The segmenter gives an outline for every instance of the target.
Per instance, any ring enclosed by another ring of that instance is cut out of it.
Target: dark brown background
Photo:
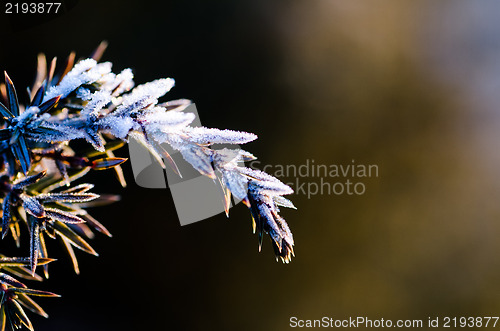
[[[500,246],[497,239],[500,232],[500,153],[496,145],[499,140],[500,42],[499,5],[493,2],[447,1],[257,1],[178,1],[150,3],[143,1],[81,1],[64,15],[31,27],[5,20],[0,38],[0,70],[7,70],[19,89],[33,81],[37,52],[64,58],[72,49],[84,57],[104,38],[111,44],[103,59],[113,61],[115,72],[131,66],[139,84],[160,77],[175,77],[177,84],[168,97],[194,99],[205,126],[243,130],[257,133],[260,139],[245,147],[267,164],[303,164],[307,158],[323,164],[378,164],[380,177],[365,181],[367,190],[363,196],[291,196],[299,210],[283,212],[295,235],[297,256],[289,266],[275,262],[268,240],[258,254],[256,237],[251,234],[250,216],[243,206],[232,209],[229,221],[222,215],[181,228],[168,190],[145,190],[134,185],[129,165],[125,167],[130,186],[124,191],[110,178],[112,173],[97,173],[87,180],[97,182],[96,192],[121,193],[121,203],[93,211],[93,215],[109,227],[114,236],[111,240],[99,235],[93,243],[101,256],[97,258],[80,254],[82,275],[76,277],[58,244],[50,245],[51,254],[61,260],[53,264],[50,280],[33,286],[63,294],[63,299],[39,299],[50,315],[48,320],[32,317],[37,330],[173,330],[287,330],[290,316],[308,320],[325,316],[343,319],[352,316],[392,319],[462,316],[500,316]]]

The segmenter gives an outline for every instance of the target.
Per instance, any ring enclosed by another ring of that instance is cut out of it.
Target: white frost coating
[[[123,70],[120,74],[116,75],[112,73],[103,77],[100,81],[102,84],[102,89],[112,92],[113,96],[117,96],[123,93],[128,91],[134,87],[133,74],[131,69],[128,68]]]
[[[83,100],[90,100],[92,96],[92,94],[89,89],[83,87],[79,87],[76,91],[77,98],[79,98]]]
[[[279,195],[285,195],[293,193],[293,189],[287,185],[283,183],[278,179],[264,172],[244,167],[237,167],[236,170],[244,176],[248,177],[251,188],[258,190],[258,191],[270,196]]]
[[[36,128],[37,127],[42,123],[50,118],[51,115],[48,113],[44,113],[44,114],[37,116],[35,119],[31,120],[28,126],[28,127],[32,128]]]
[[[127,105],[121,104],[117,107],[116,111],[112,112],[114,116],[130,116],[133,114],[137,113],[142,110],[149,106],[153,103],[155,103],[158,101],[156,99],[145,96],[143,96],[143,97],[136,100]]]
[[[128,69],[123,70],[120,74],[118,74],[116,78],[116,82],[120,82],[119,83],[118,87],[113,94],[118,95],[128,91],[133,88],[135,84],[133,80],[134,76],[132,70],[128,68]]]
[[[190,144],[178,133],[176,132],[167,133],[158,131],[154,132],[147,132],[152,135],[151,138],[160,143],[168,143],[173,149],[177,150],[181,149]]]
[[[282,233],[277,225],[275,219],[272,214],[270,209],[269,208],[266,204],[262,204],[257,206],[261,216],[263,216],[267,221],[267,225],[270,227],[269,234],[277,243],[281,243]]]
[[[124,117],[108,116],[101,119],[96,123],[102,128],[116,137],[122,139],[126,139],[128,134],[130,130],[135,129],[136,123],[129,117]]]
[[[225,148],[223,149],[212,150],[212,154],[213,160],[217,167],[222,168],[228,170],[234,170],[236,166],[237,168],[239,163],[250,160],[254,160],[257,158],[248,152],[240,149],[231,149]]]
[[[84,84],[88,84],[99,80],[102,76],[111,72],[112,63],[108,62],[97,64],[95,60],[91,59],[87,59],[79,62],[74,67],[62,80],[58,85],[50,88],[46,93],[43,102],[45,102],[60,95],[64,98],[80,86]]]
[[[247,195],[247,181],[244,177],[239,174],[232,171],[222,171],[223,176],[225,185],[227,186],[234,196],[240,200],[244,199]]]
[[[275,203],[277,205],[288,208],[297,209],[292,202],[288,199],[281,196],[273,196],[273,200]]]
[[[256,159],[253,155],[238,148],[212,149],[210,145],[221,144],[243,144],[255,140],[257,136],[251,133],[211,128],[190,126],[195,118],[194,114],[181,112],[190,104],[189,100],[176,100],[159,104],[158,100],[174,86],[175,81],[169,77],[134,87],[132,70],[126,69],[118,74],[111,73],[111,63],[98,64],[92,58],[78,62],[58,85],[50,88],[44,97],[43,102],[60,95],[64,98],[75,90],[77,99],[63,100],[61,112],[39,116],[37,107],[28,108],[18,119],[27,123],[25,135],[31,140],[55,143],[84,137],[97,150],[104,151],[104,141],[101,133],[108,133],[119,139],[127,141],[132,137],[150,151],[157,161],[164,167],[165,152],[160,144],[166,143],[179,152],[186,161],[202,174],[216,180],[216,173],[221,175],[220,183],[225,193],[230,193],[250,206],[254,215],[259,221],[254,224],[261,237],[263,231],[269,233],[283,261],[288,262],[293,254],[293,237],[284,219],[279,216],[279,207],[295,208],[292,202],[281,196],[293,193],[293,189],[276,178],[263,172],[244,167],[242,163]],[[36,211],[35,207],[27,204],[26,208]]]
[[[220,183],[226,195],[226,207],[230,193],[250,206],[254,215],[259,221],[253,224],[262,236],[262,232],[268,232],[274,242],[273,244],[283,261],[288,262],[293,254],[293,237],[284,219],[279,216],[279,207],[295,208],[292,202],[281,196],[293,193],[293,189],[276,178],[263,172],[244,167],[242,163],[256,159],[253,155],[238,148],[212,149],[210,145],[223,144],[243,144],[255,140],[257,136],[251,133],[211,128],[190,126],[195,118],[194,114],[181,112],[190,104],[189,100],[176,100],[160,104],[158,100],[174,86],[175,81],[169,77],[134,87],[132,70],[126,68],[118,74],[111,73],[111,63],[98,64],[92,58],[78,62],[58,85],[50,88],[44,97],[43,102],[60,95],[64,98],[76,90],[76,98],[62,100],[62,112],[49,112],[40,117],[38,108],[34,107],[28,108],[18,119],[25,129],[24,133],[30,140],[49,142],[62,142],[84,137],[97,150],[104,151],[104,141],[102,133],[108,133],[119,139],[127,141],[132,137],[150,151],[157,161],[164,167],[165,152],[160,144],[166,143],[179,152],[186,161],[202,174],[216,180],[216,173],[221,175]],[[36,211],[36,207],[27,204],[26,208]]]
[[[123,96],[122,105],[127,106],[132,104],[142,99],[147,98],[153,100],[155,105],[157,103],[157,99],[161,97],[167,93],[173,87],[175,83],[174,79],[170,78],[166,78],[164,79],[160,79],[144,84],[138,86],[133,89],[130,93]]]
[[[257,187],[259,192],[271,196],[276,195],[276,196],[292,194],[293,190],[288,186],[280,182],[269,181],[265,181],[250,179],[249,184],[255,188]]]
[[[97,115],[100,110],[109,103],[111,102],[111,94],[107,91],[101,90],[92,94],[90,101],[88,103],[81,112],[81,116],[87,116],[91,114],[95,114]]]
[[[18,123],[22,123],[30,119],[37,114],[40,110],[37,106],[30,106],[22,113],[17,117],[18,119]]]
[[[258,138],[255,134],[245,132],[229,130],[223,130],[201,127],[189,127],[184,129],[184,133],[190,137],[190,141],[195,143],[202,144],[241,144],[249,142]]]
[[[53,129],[48,132],[43,132],[45,133],[31,138],[37,141],[43,142],[66,141],[85,137],[82,130],[76,129],[70,126],[63,125],[56,123],[47,121],[43,121],[40,125],[40,129],[41,128]]]
[[[195,119],[195,115],[191,113],[185,113],[181,112],[173,111],[166,112],[162,107],[155,107],[151,109],[148,109],[145,113],[141,118],[144,119],[147,124],[147,129],[152,131],[156,131],[167,132],[185,127],[191,123]]]
[[[169,78],[156,80],[155,81],[135,87],[130,93],[122,96],[120,103],[115,112],[113,112],[114,116],[129,116],[146,108],[158,104],[158,98],[164,95],[171,89],[174,84],[174,80]],[[158,110],[163,112],[165,108],[159,108]]]
[[[211,159],[204,151],[205,148],[195,145],[187,145],[179,149],[180,152],[184,159],[188,162],[197,170],[201,173],[212,178],[215,178],[214,170],[211,164]]]
[[[262,181],[268,181],[278,183],[282,183],[280,180],[262,171],[254,169],[252,169],[244,167],[238,167],[238,171],[246,176],[251,178],[254,179]]]

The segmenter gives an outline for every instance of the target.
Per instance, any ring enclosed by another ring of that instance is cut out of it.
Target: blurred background
[[[37,330],[285,330],[292,316],[302,319],[365,317],[373,319],[412,319],[451,316],[500,316],[500,152],[497,147],[500,140],[500,3],[491,1],[341,1],[187,0],[152,2],[125,1],[69,1],[66,13],[46,22],[20,24],[15,18],[4,16],[0,23],[0,69],[7,71],[19,90],[33,82],[38,52],[64,59],[72,49],[84,58],[104,39],[111,43],[102,60],[113,61],[115,72],[131,66],[138,84],[162,77],[175,77],[177,86],[169,93],[169,99],[188,98],[195,102],[204,126],[249,131],[259,135],[259,139],[244,147],[259,157],[262,164],[302,165],[309,159],[321,164],[377,164],[380,176],[364,180],[366,191],[364,195],[291,195],[298,210],[283,210],[296,240],[296,256],[289,265],[276,262],[267,238],[260,254],[247,209],[241,204],[232,209],[228,220],[224,214],[181,228],[169,190],[148,190],[135,185],[129,163],[124,167],[130,186],[124,191],[108,172],[91,174],[85,180],[96,183],[96,192],[121,194],[122,202],[90,211],[115,235],[110,239],[98,234],[92,243],[101,257],[97,258],[80,253],[81,275],[76,276],[59,243],[49,243],[49,253],[60,260],[51,265],[50,280],[32,286],[62,294],[62,299],[39,299],[51,318],[31,318]],[[26,245],[19,255],[27,254]]]

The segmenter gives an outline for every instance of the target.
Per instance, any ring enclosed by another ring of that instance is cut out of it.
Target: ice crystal
[[[138,86],[133,89],[131,93],[123,95],[123,99],[122,104],[126,106],[130,105],[134,103],[139,100],[146,98],[151,100],[155,100],[155,104],[158,99],[167,93],[175,84],[174,79],[170,78],[163,78],[165,79],[160,79],[147,83]]]
[[[94,59],[87,59],[81,61],[77,64],[74,67],[61,81],[58,85],[50,88],[46,93],[43,99],[43,102],[47,101],[57,96],[64,98],[79,87],[85,84],[89,84],[97,81],[107,74],[111,72],[112,63],[108,62],[98,64]]]
[[[189,136],[189,140],[193,143],[205,145],[220,144],[243,144],[257,139],[257,135],[250,133],[237,131],[227,130],[212,129],[201,127],[196,127],[192,128],[187,128],[182,132]]]

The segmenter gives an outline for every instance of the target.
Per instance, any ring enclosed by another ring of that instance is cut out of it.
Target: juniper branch
[[[110,232],[84,209],[89,206],[109,203],[117,200],[115,196],[99,195],[91,192],[92,184],[72,185],[73,181],[93,170],[115,169],[125,185],[120,166],[127,159],[115,158],[112,152],[134,138],[148,149],[164,167],[164,159],[178,172],[178,167],[161,145],[168,144],[200,173],[214,179],[219,175],[219,182],[224,193],[226,213],[229,208],[231,194],[246,204],[251,212],[254,232],[258,233],[260,251],[264,232],[269,234],[277,258],[288,263],[293,255],[293,236],[285,220],[279,215],[280,207],[295,208],[290,200],[282,196],[293,193],[291,188],[268,174],[242,166],[243,162],[256,159],[251,153],[237,149],[212,149],[211,146],[222,144],[245,144],[258,138],[254,133],[191,126],[195,115],[183,111],[191,102],[184,99],[160,103],[160,99],[174,86],[175,81],[168,77],[134,87],[133,74],[129,68],[117,74],[113,73],[111,62],[98,63],[98,58],[105,47],[101,45],[93,57],[74,63],[75,53],[71,54],[60,72],[56,73],[56,60],[48,66],[44,55],[39,55],[35,84],[29,90],[29,99],[26,105],[20,104],[14,83],[5,72],[5,86],[0,86],[4,103],[0,103],[0,114],[4,121],[0,129],[0,197],[2,204],[2,239],[10,233],[18,246],[22,227],[26,227],[30,237],[30,255],[26,258],[0,257],[0,329],[22,327],[33,328],[22,307],[46,317],[46,312],[28,296],[57,296],[52,293],[29,289],[14,277],[35,280],[42,280],[36,272],[37,266],[43,266],[44,275],[48,278],[48,263],[54,261],[49,258],[45,238],[60,238],[72,260],[75,272],[79,272],[74,248],[98,255],[88,242],[94,236],[92,229],[110,236]],[[72,141],[83,138],[91,145],[92,149],[82,150],[73,147]]]

